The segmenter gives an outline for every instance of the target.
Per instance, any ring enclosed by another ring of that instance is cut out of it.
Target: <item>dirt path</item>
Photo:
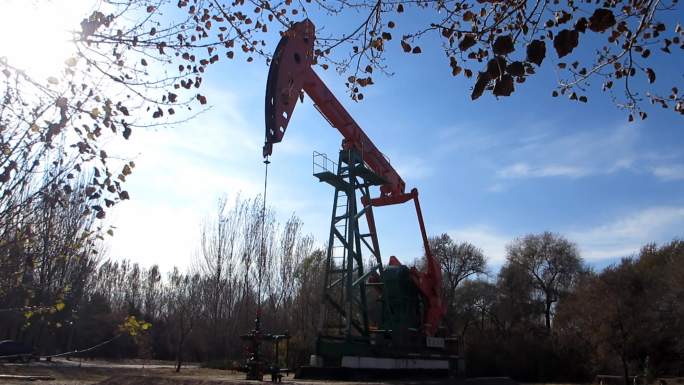
[[[0,385],[36,384],[43,385],[84,385],[95,384],[115,376],[163,376],[196,375],[202,376],[213,372],[226,373],[222,371],[216,371],[209,369],[201,369],[195,364],[183,367],[180,373],[175,373],[173,362],[155,362],[148,364],[136,362],[85,361],[58,359],[52,362],[42,362],[26,364],[0,364],[0,374],[11,375],[33,375],[54,377],[54,380],[32,382],[13,379],[0,379]]]
[[[126,361],[122,362],[100,361],[77,361],[57,360],[51,363],[43,362],[19,365],[13,364],[0,364],[0,374],[7,375],[27,375],[52,377],[52,380],[32,382],[18,379],[8,378],[0,379],[0,385],[22,385],[26,384],[43,385],[197,385],[256,385],[261,383],[254,381],[245,381],[243,373],[221,370],[202,368],[195,364],[183,368],[179,374],[175,372],[173,363],[161,361],[149,362],[144,365],[141,361]],[[458,380],[452,379],[425,381],[413,381],[409,380],[385,382],[376,381],[368,382],[334,381],[335,385],[502,385],[519,385],[510,379],[496,378],[479,378],[481,379]],[[296,380],[291,376],[282,378],[282,382],[287,385],[322,385],[333,381],[305,380]],[[269,384],[267,380],[260,384]]]
[[[0,385],[36,384],[41,385],[89,385],[93,384],[114,385],[195,385],[244,384],[258,384],[258,382],[244,380],[244,374],[231,371],[201,368],[196,364],[191,364],[183,367],[180,373],[175,373],[175,367],[172,362],[158,361],[144,364],[139,361],[120,362],[102,361],[84,361],[59,359],[49,363],[43,362],[24,364],[0,364],[0,374],[15,375],[50,376],[55,380],[32,382],[6,378],[0,380]],[[297,384],[310,385],[322,385],[321,381],[298,381]],[[283,378],[283,383],[295,383],[292,375]]]
[[[116,362],[100,360],[89,360],[81,361],[77,359],[68,360],[66,359],[56,359],[51,363],[59,365],[91,368],[130,369],[175,369],[175,363],[168,361],[153,361],[131,360],[123,362]],[[192,363],[183,364],[182,369],[198,369],[200,365]]]

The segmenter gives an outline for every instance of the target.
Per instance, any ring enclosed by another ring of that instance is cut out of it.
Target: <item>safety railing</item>
[[[333,159],[328,158],[326,154],[315,151],[313,151],[313,159],[312,172],[314,175],[319,173],[326,172],[330,172],[336,175],[337,167],[337,163],[332,160]]]

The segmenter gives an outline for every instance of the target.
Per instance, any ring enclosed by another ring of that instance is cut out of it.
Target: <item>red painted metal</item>
[[[418,271],[414,268],[411,272],[414,281],[426,300],[427,304],[424,316],[425,331],[427,335],[434,335],[445,312],[441,299],[441,273],[439,263],[431,253],[418,199],[418,191],[414,188],[409,193],[405,193],[405,183],[387,159],[375,145],[313,70],[314,56],[315,27],[309,19],[295,24],[283,34],[274,54],[269,71],[265,104],[266,138],[263,150],[263,157],[271,156],[273,144],[282,141],[298,99],[303,99],[304,92],[312,99],[316,107],[328,122],[343,135],[343,148],[356,150],[370,169],[384,179],[385,183],[380,186],[380,196],[362,204],[373,207],[405,203],[410,200],[414,201],[424,247],[427,264],[425,271]],[[375,222],[371,210],[367,210],[367,219],[371,232],[375,233]],[[390,264],[398,263],[395,257],[390,257]]]
[[[343,144],[344,148],[353,148],[359,151],[365,163],[377,174],[383,177],[387,182],[381,188],[381,196],[397,196],[404,193],[405,183],[383,154],[373,143],[315,72],[311,66],[313,62],[313,46],[315,38],[315,26],[307,19],[293,25],[283,36],[276,50],[269,72],[266,99],[266,140],[263,150],[264,158],[272,153],[272,144],[282,140],[298,98],[303,98],[302,90],[307,93],[326,120],[341,133],[345,140]]]

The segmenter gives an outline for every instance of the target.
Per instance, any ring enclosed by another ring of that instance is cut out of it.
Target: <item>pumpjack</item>
[[[274,144],[282,141],[298,99],[308,95],[328,123],[342,134],[343,139],[337,163],[332,162],[325,155],[314,152],[314,176],[334,187],[332,214],[326,257],[324,282],[322,289],[322,309],[314,355],[310,358],[310,365],[300,368],[299,377],[343,377],[351,373],[366,372],[402,375],[408,372],[453,374],[463,371],[463,363],[457,339],[445,336],[440,326],[445,310],[441,295],[441,271],[439,262],[431,253],[420,206],[418,190],[414,188],[408,191],[400,175],[314,71],[315,25],[307,19],[293,24],[282,36],[270,63],[265,100],[265,141],[263,155],[267,163]],[[382,261],[374,217],[374,209],[383,206],[401,204],[409,201],[414,203],[425,254],[424,270],[406,267],[393,255],[384,266]],[[379,191],[375,197],[371,191]]]

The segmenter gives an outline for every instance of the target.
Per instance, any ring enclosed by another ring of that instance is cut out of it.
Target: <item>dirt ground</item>
[[[54,380],[42,380],[30,382],[25,380],[9,379],[0,378],[0,385],[36,384],[41,385],[85,385],[96,384],[112,378],[132,377],[153,378],[160,377],[161,381],[135,381],[136,384],[153,384],[162,383],[175,384],[175,382],[168,382],[164,379],[180,379],[211,380],[220,381],[224,379],[240,379],[239,373],[200,368],[196,365],[190,365],[182,369],[180,373],[175,373],[172,363],[166,362],[135,362],[77,361],[59,360],[51,363],[44,362],[25,364],[0,364],[0,375],[43,376],[54,377]],[[120,381],[114,381],[110,385],[124,383]]]
[[[74,361],[58,360],[50,363],[42,362],[28,364],[0,364],[0,385],[15,385],[26,384],[49,385],[89,385],[93,384],[104,385],[220,385],[233,384],[237,385],[248,384],[255,385],[255,381],[245,381],[243,373],[221,370],[202,368],[192,364],[184,367],[179,373],[174,372],[173,363],[160,361],[143,363],[138,361],[115,362],[101,361]],[[307,380],[295,380],[291,374],[281,379],[284,384],[321,385],[325,381]],[[3,378],[2,375],[43,376],[54,377],[54,379],[33,381]],[[382,382],[345,382],[335,382],[339,385],[351,384],[358,385],[378,385]]]
[[[202,368],[191,364],[183,368],[180,373],[175,373],[172,363],[160,361],[143,363],[139,361],[111,362],[107,361],[75,361],[58,360],[51,363],[43,362],[27,364],[0,364],[0,385],[16,385],[25,384],[48,385],[89,385],[93,384],[104,385],[222,385],[231,384],[235,385],[258,384],[254,381],[245,381],[243,373],[228,371]],[[379,385],[383,384],[394,385],[439,385],[445,384],[464,385],[519,385],[510,379],[496,378],[481,379],[425,381],[360,382],[335,382],[336,385]],[[292,375],[283,378],[283,383],[294,385],[319,385],[330,382],[311,380],[295,380]],[[47,376],[54,378],[50,380],[29,381],[25,380],[2,378],[2,375]],[[264,384],[270,383],[264,380]]]

